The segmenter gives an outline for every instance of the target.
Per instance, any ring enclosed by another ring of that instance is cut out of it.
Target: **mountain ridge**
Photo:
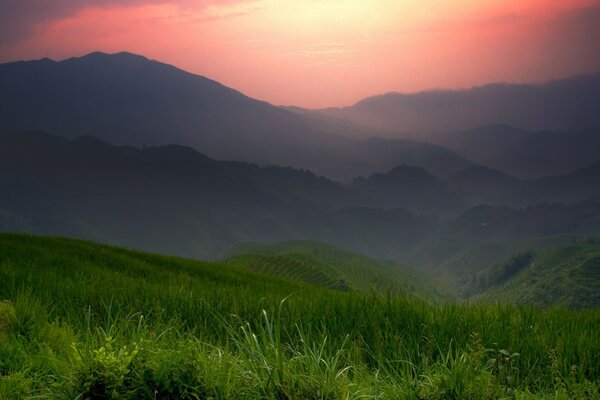
[[[381,128],[392,129],[403,135],[419,135],[467,129],[492,124],[503,123],[527,130],[565,130],[595,128],[600,128],[600,120],[594,108],[600,98],[600,71],[534,84],[493,83],[464,89],[442,89],[425,91],[408,94],[394,92],[368,97],[349,107],[316,110],[322,113]]]

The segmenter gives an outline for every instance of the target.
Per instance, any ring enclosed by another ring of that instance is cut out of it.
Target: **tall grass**
[[[393,399],[600,398],[600,312],[596,310],[573,311],[562,308],[541,310],[504,304],[433,304],[418,298],[332,290],[256,274],[235,267],[146,254],[70,240],[0,234],[0,299],[6,300],[0,307],[0,398],[107,399],[335,399],[370,398]]]

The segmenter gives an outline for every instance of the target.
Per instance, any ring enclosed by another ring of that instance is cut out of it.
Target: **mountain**
[[[351,252],[317,242],[301,241],[273,244],[246,243],[237,246],[225,253],[225,263],[240,266],[264,273],[342,290],[355,290],[415,294],[426,298],[437,299],[448,296],[446,292],[423,273],[393,261],[373,259],[358,253]]]
[[[434,90],[410,94],[390,93],[365,99],[350,107],[321,110],[323,114],[371,126],[398,132],[396,136],[417,137],[431,133],[457,131],[499,123],[506,124],[527,130],[554,130],[567,131],[600,128],[600,115],[597,111],[597,106],[600,102],[600,72],[582,75],[535,85],[498,83],[462,90]]]
[[[449,169],[450,173],[473,164],[439,146],[411,141],[400,141],[385,143],[367,138],[385,135],[384,131],[319,114],[295,112],[253,99],[211,80],[141,56],[125,53],[112,54],[92,53],[86,56],[57,62],[48,59],[0,64],[0,128],[13,134],[37,130],[71,139],[83,136],[94,136],[112,144],[138,147],[177,144],[191,147],[212,158],[304,168],[340,181],[349,182],[354,177],[387,170],[401,163],[424,167],[437,173]]]
[[[541,131],[531,132],[501,124],[492,125],[459,132],[442,133],[433,136],[429,139],[473,161],[508,173],[526,179],[530,179],[565,174],[579,168],[585,167],[596,162],[600,159],[600,129],[577,131]]]
[[[470,203],[476,205],[484,203],[491,204],[508,204],[511,195],[518,191],[523,186],[523,181],[505,173],[482,166],[475,166],[458,172],[448,177],[447,182],[466,197]]]
[[[426,213],[448,212],[457,210],[464,206],[461,198],[444,182],[422,168],[403,165],[386,172],[374,174],[368,178],[357,178],[350,187],[364,198],[367,203],[374,205],[381,205],[392,208],[399,207]]]
[[[538,243],[540,247],[566,243],[571,240],[600,233],[598,203],[592,200],[597,189],[597,166],[564,177],[522,182],[515,198],[527,205],[528,191],[541,197],[530,197],[532,204],[546,198],[574,202],[579,198],[590,198],[589,202],[569,205],[547,204],[517,208],[486,206],[471,207],[473,201],[467,191],[485,193],[487,183],[493,190],[516,181],[499,172],[478,168],[465,170],[443,180],[418,167],[401,166],[384,173],[358,179],[348,185],[339,184],[306,170],[272,166],[260,167],[249,163],[213,160],[188,147],[173,145],[138,148],[112,145],[93,137],[85,137],[69,140],[38,132],[16,134],[0,133],[0,230],[67,236],[187,257],[214,258],[230,247],[245,242],[277,243],[288,240],[315,240],[374,258],[397,260],[443,280],[453,287],[462,287],[471,275],[490,267],[526,245]],[[574,196],[561,199],[561,187]]]
[[[519,200],[522,204],[530,204],[540,202],[574,203],[600,196],[600,162],[597,162],[590,166],[576,170],[568,174],[552,177],[543,178],[527,182],[517,196]]]
[[[237,243],[252,241],[269,242],[303,239],[319,240],[345,248],[355,249],[376,257],[396,257],[399,251],[414,244],[436,223],[433,218],[419,216],[397,207],[370,210],[365,208],[367,201],[379,208],[383,205],[364,198],[351,187],[341,185],[307,171],[275,166],[262,167],[240,162],[215,161],[185,146],[172,145],[139,149],[112,145],[91,136],[70,140],[38,132],[18,134],[0,134],[0,185],[4,194],[0,199],[0,229],[76,237],[176,255],[209,258]]]
[[[350,150],[349,165],[351,165],[348,175],[354,177],[366,177],[376,172],[386,172],[398,166],[405,165],[422,168],[437,176],[445,177],[462,170],[479,165],[466,158],[462,157],[442,146],[429,143],[403,139],[391,139],[378,137],[358,141]]]
[[[248,97],[207,78],[185,72],[169,65],[149,60],[144,57],[127,53],[113,54],[93,53],[86,56],[57,62],[47,59],[34,61],[0,64],[0,126],[13,131],[38,129],[72,138],[84,135],[93,135],[115,144],[141,146],[145,144],[154,146],[175,143],[194,147],[215,158],[258,161],[286,165],[286,155],[295,150],[299,158],[307,147],[317,152],[316,141],[321,147],[326,145],[328,138],[322,134],[317,138],[300,117],[295,114]]]
[[[86,137],[71,141],[41,133],[0,135],[0,184],[5,194],[0,200],[0,209],[7,218],[0,225],[21,230],[81,237],[143,249],[153,249],[162,253],[204,257],[214,255],[233,243],[255,239],[267,240],[271,237],[270,227],[262,222],[271,219],[282,221],[303,210],[326,209],[324,203],[342,208],[348,199],[342,186],[308,172],[278,167],[260,167],[251,164],[215,161],[187,147],[173,145],[140,149],[113,146],[94,138]],[[272,232],[276,237],[281,234],[281,228]]]
[[[472,282],[473,290],[485,290],[475,298],[482,300],[505,301],[546,307],[558,304],[574,308],[587,308],[600,306],[600,246],[595,240],[584,243],[554,248],[538,253],[523,253],[515,256],[506,262],[499,264],[475,277]]]

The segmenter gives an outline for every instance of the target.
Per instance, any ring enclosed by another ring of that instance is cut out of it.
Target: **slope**
[[[543,307],[560,304],[573,308],[587,308],[600,306],[600,245],[594,241],[550,249],[534,255],[516,257],[481,274],[476,279],[480,282],[484,282],[489,288],[476,298],[483,300],[504,301],[511,301],[522,304],[531,304]]]
[[[379,260],[321,243],[308,241],[293,241],[274,244],[265,244],[249,243],[238,245],[222,255],[228,263],[279,276],[283,276],[344,290],[381,291],[416,294],[422,297],[437,299],[448,297],[448,293],[424,274],[393,261]]]
[[[403,398],[453,398],[496,399],[499,393],[522,393],[535,400],[551,397],[592,398],[598,390],[600,342],[596,330],[600,314],[593,310],[582,312],[564,309],[538,310],[527,307],[486,304],[431,304],[419,298],[333,290],[268,276],[232,266],[147,254],[85,242],[54,238],[0,234],[0,399],[38,398],[57,399],[91,398],[180,399],[212,398],[233,399],[271,399],[372,398],[381,400]],[[518,351],[522,356],[511,358],[511,380],[499,368],[490,370],[491,361]],[[411,368],[393,368],[398,364],[411,364]],[[493,345],[495,350],[491,355],[483,350]]]
[[[425,271],[459,292],[472,280],[474,275],[488,269],[524,249],[544,249],[568,244],[592,236],[600,234],[600,203],[589,202],[572,205],[550,204],[541,204],[518,209],[505,207],[481,206],[475,207],[454,218],[445,221],[436,231],[399,257],[401,261]]]

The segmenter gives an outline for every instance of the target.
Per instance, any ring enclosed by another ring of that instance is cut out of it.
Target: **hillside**
[[[560,304],[573,308],[587,308],[600,306],[600,245],[592,242],[554,248],[529,256],[523,255],[512,259],[478,275],[472,284],[473,288],[482,287],[486,290],[476,298],[481,300],[492,301],[511,301],[521,304],[532,304],[542,307]]]
[[[49,399],[195,399],[199,398],[240,399],[328,399],[365,397],[381,400],[404,398],[451,398],[496,399],[500,393],[540,399],[555,395],[585,399],[598,391],[600,342],[594,329],[600,318],[597,311],[538,310],[507,305],[432,304],[416,298],[334,290],[270,276],[230,265],[159,256],[85,242],[54,238],[0,234],[0,399],[44,398]],[[502,368],[490,368],[494,359],[512,367],[508,376]],[[503,355],[516,353],[505,363]],[[577,377],[569,373],[577,367]]]
[[[448,293],[423,273],[395,262],[386,260],[378,260],[317,242],[296,241],[269,245],[248,243],[239,245],[224,254],[225,263],[244,267],[272,275],[290,278],[324,286],[346,290],[355,290],[415,294],[425,298],[436,299],[447,297]]]
[[[566,245],[600,233],[600,203],[589,202],[574,205],[544,204],[522,208],[496,207],[485,205],[472,208],[456,217],[448,220],[436,231],[399,257],[405,263],[425,271],[451,287],[459,290],[471,280],[473,275],[488,269],[508,258],[525,248],[540,249]]]

